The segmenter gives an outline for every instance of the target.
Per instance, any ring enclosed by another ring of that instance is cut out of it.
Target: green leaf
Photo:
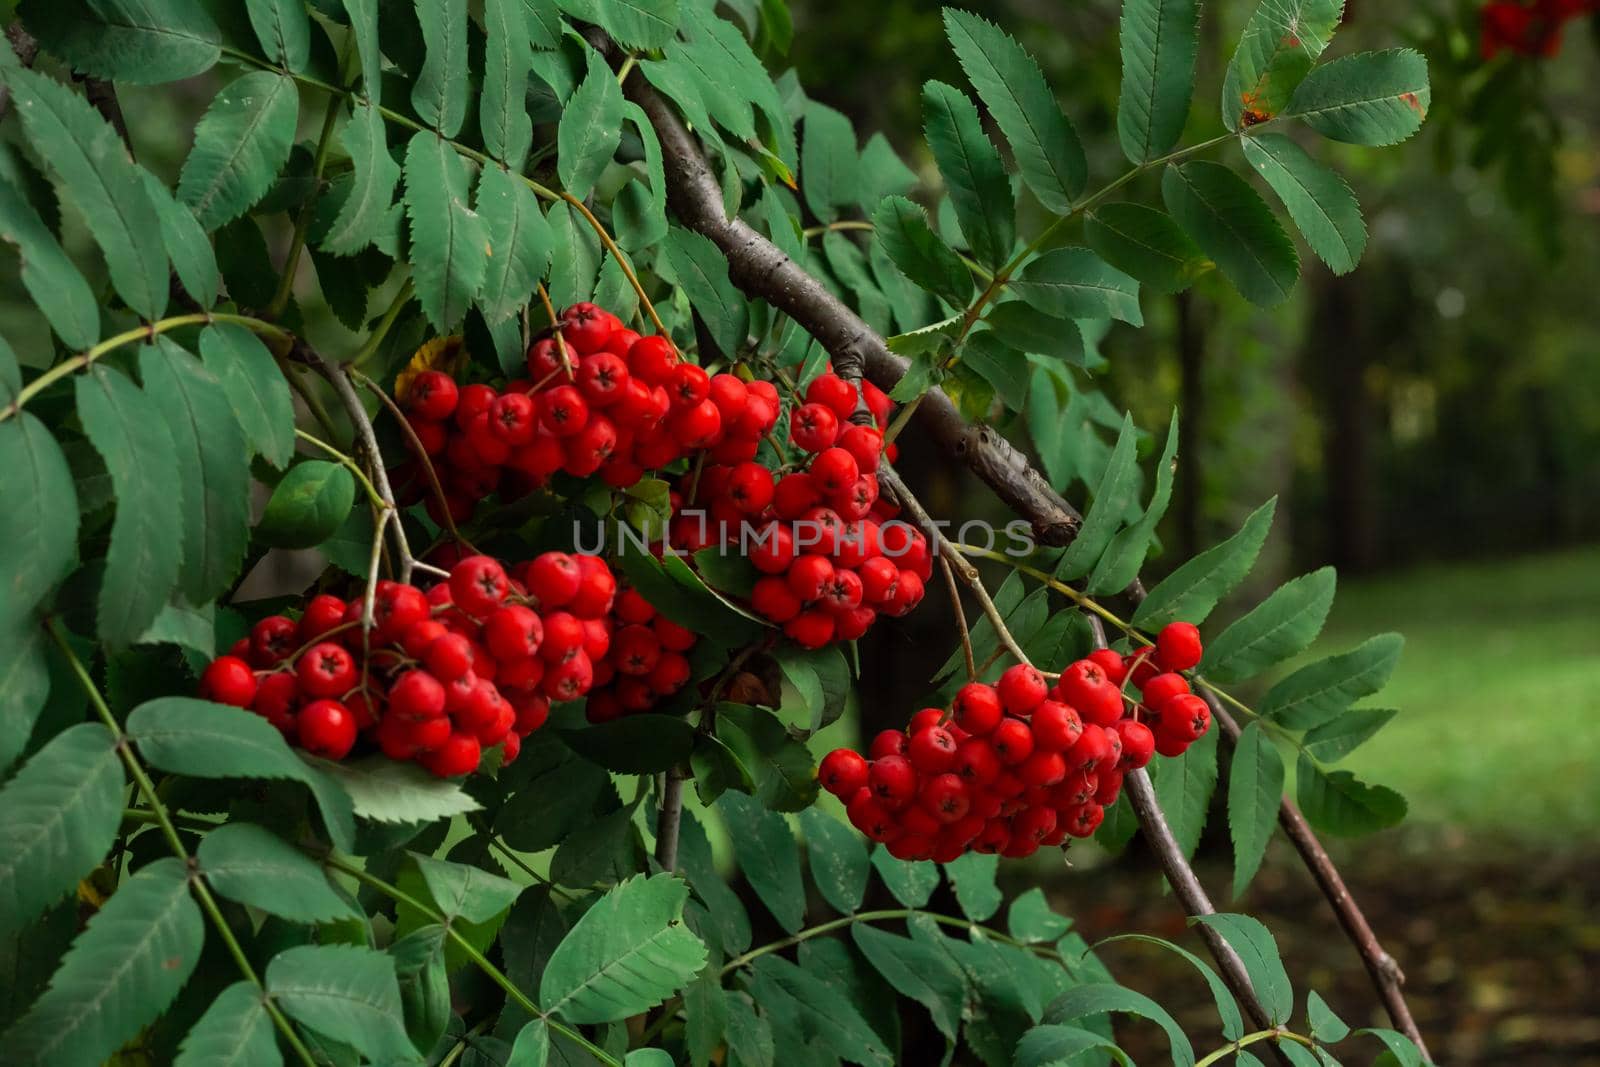
[[[925,83],[922,96],[926,138],[944,178],[962,231],[977,261],[997,270],[1010,256],[1014,240],[1014,204],[1010,181],[995,147],[985,134],[975,106],[963,92],[936,80]]]
[[[42,421],[24,409],[0,425],[0,499],[8,502],[0,511],[0,543],[7,547],[0,555],[0,623],[14,623],[35,629],[34,608],[76,562],[79,503],[73,475],[63,452]],[[9,403],[19,382],[0,385],[0,400]],[[0,363],[9,363],[9,371],[16,372],[8,348],[0,351]]]
[[[1104,260],[1147,287],[1163,293],[1176,293],[1188,288],[1207,267],[1206,258],[1171,217],[1157,209],[1134,203],[1110,203],[1096,208],[1085,217],[1084,229],[1086,241]]]
[[[993,305],[983,320],[1001,342],[1016,350],[1057,359],[1081,368],[1085,365],[1086,357],[1082,333],[1077,322],[1048,315],[1020,300],[1012,300]]]
[[[196,856],[201,871],[212,888],[225,897],[299,923],[321,923],[349,917],[352,909],[332,887],[319,864],[272,832],[250,823],[229,823],[209,832],[202,840]]]
[[[1273,1025],[1286,1025],[1293,1011],[1293,990],[1271,933],[1261,922],[1249,916],[1240,914],[1219,913],[1190,917],[1190,923],[1211,927],[1234,949],[1243,963],[1257,997]]]
[[[598,240],[578,212],[562,201],[551,205],[547,212],[553,240],[549,295],[557,308],[591,297],[600,264],[601,252]]]
[[[49,663],[46,657],[46,635],[42,626],[25,614],[12,621],[0,621],[0,773],[5,772],[26,747],[49,698],[51,686]]]
[[[877,132],[869,137],[859,156],[857,204],[865,214],[871,215],[884,197],[889,195],[904,196],[918,186],[918,176],[900,157],[883,133]]]
[[[1078,1027],[1045,1024],[1033,1027],[1024,1033],[1017,1045],[1013,1061],[1014,1067],[1055,1067],[1072,1062],[1082,1053],[1094,1049],[1106,1050],[1120,1063],[1127,1064],[1132,1062],[1107,1037]]]
[[[1331,1044],[1344,1040],[1351,1032],[1350,1027],[1333,1011],[1316,991],[1312,990],[1307,992],[1307,1015],[1313,1037],[1322,1042]]]
[[[1087,247],[1065,247],[1050,251],[1028,263],[1010,286],[1017,295],[1042,312],[1061,318],[1081,319],[1112,318],[1138,326],[1144,323],[1138,300],[1138,282],[1108,264]]]
[[[466,864],[439,860],[413,851],[411,855],[416,863],[430,894],[442,913],[449,919],[460,917],[471,923],[481,924],[489,922],[509,909],[525,887],[517,883]]]
[[[685,1020],[685,1045],[690,1067],[706,1067],[728,1039],[729,1009],[729,996],[724,990],[714,968],[707,968],[707,972],[690,982],[683,992]]]
[[[951,883],[963,913],[975,922],[984,922],[998,912],[1005,897],[995,882],[998,865],[998,855],[970,852],[944,865],[945,873]]]
[[[505,1067],[545,1067],[550,1049],[550,1042],[547,1023],[543,1019],[535,1018],[522,1027],[518,1032],[513,1044],[510,1057],[506,1060]]]
[[[1205,160],[1181,165],[1169,165],[1163,176],[1162,193],[1167,209],[1182,228],[1213,261],[1240,293],[1253,303],[1268,308],[1286,299],[1298,276],[1299,262],[1294,246],[1262,197],[1230,168]]]
[[[1363,53],[1342,57],[1312,71],[1292,97],[1285,115],[1299,118],[1325,137],[1342,142],[1376,146],[1395,144],[1408,138],[1421,127],[1431,99],[1426,58],[1412,48]]]
[[[263,997],[254,983],[241,980],[226,987],[210,1004],[185,1037],[172,1067],[278,1067],[282,1062],[273,1025]]]
[[[725,957],[739,955],[749,949],[752,935],[748,914],[739,896],[725,880],[715,861],[705,828],[692,811],[685,810],[680,824],[679,865],[699,900],[704,903]]]
[[[220,277],[220,272],[210,238],[189,208],[180,203],[164,183],[151,172],[142,170],[141,174],[147,194],[159,218],[163,243],[174,270],[186,291],[205,308],[217,302]]]
[[[1297,143],[1280,134],[1264,133],[1242,139],[1245,158],[1275,191],[1313,252],[1336,274],[1344,274],[1354,269],[1366,245],[1366,228],[1354,194],[1338,174],[1314,160]]]
[[[199,778],[244,778],[287,779],[307,785],[316,800],[334,845],[346,853],[354,849],[354,824],[349,797],[332,780],[294,755],[277,729],[259,715],[240,709],[184,697],[163,697],[137,706],[128,716],[125,731],[147,761],[163,771]]]
[[[881,1039],[838,988],[801,967],[768,954],[756,961],[753,968],[759,984],[769,983],[793,999],[821,1042],[842,1058],[874,1067],[888,1067],[894,1060]]]
[[[480,176],[477,194],[477,211],[484,225],[491,247],[485,278],[478,302],[486,321],[493,324],[507,319],[528,303],[536,286],[550,264],[554,237],[531,189],[519,176],[492,164],[484,168]]]
[[[562,741],[582,757],[611,771],[629,774],[655,774],[681,765],[689,759],[695,735],[694,727],[682,717],[662,714],[629,714],[613,721],[596,724],[584,724],[583,728],[561,731]]]
[[[754,796],[766,807],[776,811],[801,811],[813,802],[818,792],[814,760],[809,749],[791,736],[778,718],[770,712],[749,706],[724,703],[717,706],[716,736],[740,762],[750,776]]]
[[[363,91],[373,107],[381,103],[382,73],[383,60],[380,47],[377,0],[341,0],[347,15],[352,37],[361,65]]]
[[[316,765],[348,795],[355,813],[365,819],[386,823],[426,823],[479,810],[481,805],[463,790],[459,781],[437,778],[417,765],[375,756],[364,760],[344,761],[317,760]]]
[[[0,179],[0,240],[17,247],[21,260],[21,279],[32,301],[67,347],[79,350],[92,346],[99,337],[99,305],[88,284],[29,202],[7,181]]]
[[[748,331],[748,309],[743,296],[729,279],[728,264],[722,252],[710,239],[699,233],[672,225],[661,247],[664,255],[657,265],[658,271],[669,281],[682,287],[695,311],[705,323],[717,345],[725,356],[732,358],[739,352]]]
[[[520,758],[540,768],[496,813],[494,828],[512,847],[522,851],[537,852],[552,847],[591,820],[600,797],[610,790],[610,776],[599,766],[575,757],[553,737],[535,735]]]
[[[1120,142],[1127,160],[1142,165],[1168,153],[1181,137],[1190,106],[1198,44],[1199,4],[1194,0],[1124,0],[1120,23],[1120,42],[1122,74],[1117,123]]]
[[[1245,729],[1237,742],[1229,774],[1228,803],[1228,822],[1235,855],[1234,897],[1241,896],[1258,869],[1275,826],[1283,791],[1284,767],[1276,746],[1259,724],[1252,722]]]
[[[396,251],[394,238],[398,231],[398,218],[403,209],[393,202],[402,169],[389,152],[384,121],[373,104],[356,104],[341,134],[343,144],[353,163],[352,179],[335,215],[322,231],[318,245],[324,251],[333,255],[352,256],[371,245],[391,255]],[[335,203],[330,195],[325,202]]]
[[[276,1004],[292,1019],[334,1040],[349,1045],[374,1061],[417,1062],[419,1058],[401,1023],[402,1007],[393,958],[382,953],[353,945],[299,945],[278,953],[266,966],[265,985]]]
[[[1068,990],[1050,1004],[1044,1016],[1046,1024],[1058,1025],[1112,1012],[1134,1014],[1158,1024],[1165,1030],[1170,1044],[1172,1062],[1178,1067],[1192,1067],[1195,1061],[1192,1047],[1183,1031],[1167,1012],[1157,1003],[1140,993],[1114,984],[1091,982]]]
[[[1218,776],[1217,747],[1217,730],[1211,729],[1179,757],[1156,761],[1152,775],[1158,802],[1166,815],[1172,833],[1185,857],[1191,857],[1198,845],[1206,820]]]
[[[267,58],[277,65],[295,73],[303,72],[309,61],[310,45],[310,22],[303,3],[298,0],[245,0],[250,22]]]
[[[966,997],[966,984],[962,974],[948,955],[931,945],[885,932],[859,922],[851,928],[852,939],[871,964],[900,995],[914,1000],[927,1008],[937,1028],[949,1041],[954,1041],[961,1027],[963,1009]]]
[[[767,809],[742,793],[727,792],[718,800],[717,807],[726,822],[738,863],[757,895],[783,928],[794,934],[804,922],[805,896],[799,861],[799,850],[787,821],[783,815]]]
[[[143,634],[166,604],[176,584],[185,547],[181,504],[194,489],[185,489],[178,477],[176,452],[162,412],[154,399],[121,373],[97,364],[75,380],[78,412],[88,438],[102,458],[110,476],[117,504],[97,613],[98,633],[112,647],[124,648]]]
[[[12,67],[3,74],[28,137],[88,221],[88,227],[103,252],[113,286],[131,308],[147,319],[159,319],[168,304],[168,265],[161,237],[160,221],[144,189],[144,182],[115,130],[84,99],[65,86],[35,72]]]
[[[532,124],[526,105],[528,78],[532,63],[532,44],[529,14],[521,0],[485,0],[483,11],[486,41],[483,85],[479,103],[479,122],[485,148],[490,156],[519,171],[531,146]]]
[[[1320,633],[1334,597],[1337,573],[1330,566],[1285,583],[1253,610],[1238,620],[1207,644],[1200,669],[1207,677],[1220,682],[1236,682],[1249,679],[1304,650]]]
[[[207,326],[200,335],[199,346],[202,360],[219,382],[251,450],[280,470],[292,456],[294,447],[294,411],[288,385],[266,347],[255,334],[246,328],[232,323],[217,323]]]
[[[103,79],[132,84],[159,84],[186,79],[210,69],[220,57],[220,34],[199,0],[31,0],[20,7],[28,28],[46,50],[67,60],[75,70]]]
[[[1398,660],[1404,641],[1400,634],[1388,633],[1374,636],[1353,650],[1311,663],[1278,682],[1269,690],[1259,707],[1259,715],[1292,730],[1309,730],[1331,721],[1357,700],[1377,692],[1385,685]]]
[[[265,195],[289,157],[298,118],[298,93],[293,80],[264,70],[243,75],[220,91],[196,127],[194,145],[184,163],[177,193],[208,232],[243,214]]]
[[[757,1014],[750,996],[742,993],[733,993],[728,996],[727,1046],[741,1067],[775,1067],[776,1055],[771,1021],[767,1014]]]
[[[1167,510],[1174,478],[1174,463],[1178,442],[1178,414],[1175,408],[1170,421],[1166,443],[1155,470],[1155,483],[1149,504],[1139,519],[1114,537],[1096,566],[1086,586],[1090,594],[1114,594],[1126,589],[1136,578],[1144,563],[1157,526]]]
[[[1371,737],[1398,714],[1397,709],[1351,708],[1336,718],[1307,732],[1303,738],[1304,750],[1321,763],[1336,763]]]
[[[587,54],[588,66],[587,73],[563,111],[558,131],[557,171],[563,186],[568,193],[580,199],[588,197],[600,175],[612,158],[619,144],[623,124],[624,102],[614,74],[599,54],[591,50]]]
[[[885,847],[877,846],[871,852],[871,862],[894,897],[903,905],[910,908],[921,908],[927,904],[940,880],[939,867],[928,861],[902,861],[891,856]]]
[[[1372,1036],[1383,1043],[1396,1064],[1400,1067],[1421,1067],[1423,1059],[1418,1049],[1408,1038],[1394,1030],[1382,1028],[1363,1028],[1354,1032],[1356,1036]],[[1376,1063],[1386,1063],[1381,1057]]]
[[[962,66],[1011,147],[1023,180],[1045,208],[1058,215],[1072,211],[1072,201],[1083,189],[1087,173],[1086,159],[1076,132],[1061,111],[1050,88],[1033,57],[1009,35],[984,18],[953,8],[944,8],[945,31]]]
[[[858,835],[838,820],[811,807],[800,814],[801,824],[806,840],[810,873],[824,899],[836,910],[844,914],[855,913],[863,901],[869,873],[869,861],[866,849]]]
[[[1297,800],[1307,820],[1320,831],[1341,836],[1361,835],[1397,825],[1406,815],[1407,805],[1403,797],[1387,787],[1370,785],[1358,779],[1349,771],[1330,771],[1322,768],[1303,753],[1297,762],[1296,783]]]
[[[318,460],[304,460],[291,468],[274,489],[256,529],[256,536],[265,543],[284,548],[313,548],[329,538],[346,520],[354,503],[355,482],[348,469],[337,463]]]
[[[1013,938],[1028,943],[1041,943],[1054,942],[1063,936],[1071,926],[1071,921],[1053,911],[1041,888],[1034,886],[1013,900],[1008,910],[1007,929]]]
[[[640,218],[634,221],[630,228],[619,233],[618,239],[625,247],[636,250],[652,246],[667,234],[667,216],[666,185],[663,154],[654,127],[642,109],[632,101],[625,101],[624,111],[627,121],[633,125],[643,148],[645,172],[648,178],[649,200],[641,202]],[[620,206],[626,207],[626,198],[620,193],[617,201],[613,204],[614,218]],[[626,189],[637,183],[631,183]],[[632,240],[625,241],[624,236]]]
[[[180,859],[168,858],[150,863],[120,885],[75,941],[42,996],[2,1037],[9,1064],[51,1066],[72,1063],[101,1063],[158,1017],[171,1003],[198,962],[204,938],[204,919],[189,893],[189,873]]]
[[[1262,0],[1251,16],[1225,74],[1221,100],[1221,116],[1229,129],[1236,130],[1280,115],[1295,90],[1329,44],[1339,24],[1344,6],[1343,0]]]
[[[1020,411],[1026,403],[1031,366],[1023,354],[1010,348],[993,332],[980,332],[972,335],[962,347],[960,366],[974,373],[990,386],[1008,410]]]
[[[139,365],[146,392],[169,429],[176,449],[177,471],[184,489],[184,506],[181,511],[185,562],[178,587],[192,604],[205,604],[232,586],[248,547],[251,479],[245,438],[222,385],[197,358],[164,336],[140,350]]]
[[[452,1015],[448,973],[450,964],[450,950],[457,946],[449,939],[445,926],[429,922],[399,937],[386,950],[393,959],[407,1034],[417,1048],[432,1048],[442,1035]],[[414,912],[408,905],[397,907],[397,914],[409,923]],[[456,929],[466,937],[469,924],[461,923]]]
[[[411,254],[418,298],[430,323],[441,333],[447,333],[458,324],[484,284],[488,270],[491,238],[484,219],[469,207],[471,168],[443,139],[429,132],[416,133],[408,145],[405,162],[405,204],[411,224]]]
[[[1234,536],[1185,563],[1151,590],[1135,611],[1133,622],[1135,626],[1154,630],[1174,621],[1203,622],[1221,599],[1236,587],[1251,570],[1270,527],[1276,504],[1275,496],[1253,512]]]
[[[468,77],[469,68],[467,50],[468,21],[466,0],[417,0],[416,10],[422,38],[426,45],[424,61],[412,87],[411,100],[419,118],[443,137],[453,137],[460,129],[464,120],[471,88]]]
[[[853,204],[859,196],[859,162],[855,133],[849,118],[834,109],[815,101],[808,101],[804,116],[804,136],[801,143],[800,179],[807,206],[818,219],[828,223],[838,217],[840,207]]]
[[[658,49],[673,40],[679,21],[678,0],[592,0],[593,19],[615,40],[628,49]]]
[[[1210,965],[1190,951],[1163,938],[1141,934],[1124,934],[1108,938],[1098,943],[1095,947],[1116,942],[1131,941],[1157,945],[1185,959],[1206,981],[1212,993],[1222,1025],[1222,1035],[1229,1040],[1236,1040],[1244,1035],[1245,1030],[1241,1013],[1234,995],[1227,985]]]
[[[39,750],[0,790],[0,938],[9,938],[51,904],[57,901],[101,862],[114,841],[120,820],[124,779],[113,736],[100,724],[83,723],[64,730]]]
[[[1136,435],[1130,416],[1125,416],[1114,448],[1095,491],[1093,502],[1076,537],[1061,558],[1055,573],[1057,578],[1064,581],[1075,580],[1090,572],[1109,545],[1132,501],[1137,488]]]
[[[851,689],[849,665],[838,647],[831,646],[815,650],[781,647],[775,657],[785,677],[800,693],[805,707],[811,713],[807,732],[813,734],[836,721],[844,711]]]
[[[574,1023],[610,1022],[643,1012],[663,1002],[703,967],[707,949],[681,921],[688,890],[684,881],[667,874],[629,879],[605,894],[581,917],[553,953],[541,979],[539,1001],[545,1011]]]
[[[963,305],[971,295],[973,287],[971,275],[954,251],[932,230],[921,207],[900,196],[888,196],[881,201],[873,215],[875,238],[898,269],[915,284],[957,306]]]
[[[175,597],[160,613],[150,627],[135,643],[142,645],[171,644],[193,652],[199,663],[206,663],[216,655],[215,604],[208,601],[200,608],[194,607],[180,595]]]

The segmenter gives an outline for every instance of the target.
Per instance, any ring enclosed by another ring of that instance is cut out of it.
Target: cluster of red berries
[[[643,713],[684,688],[691,676],[691,664],[686,655],[698,641],[697,635],[659,614],[653,605],[635,590],[624,586],[617,595],[613,616],[614,627],[608,657],[595,663],[594,686],[586,700],[586,718],[592,723],[602,723],[629,714]]]
[[[676,494],[670,533],[673,546],[692,552],[718,545],[743,553],[761,574],[750,595],[751,606],[805,648],[819,648],[833,641],[861,638],[880,613],[899,617],[918,605],[933,563],[924,535],[902,522],[892,521],[897,512],[879,497],[877,472],[891,402],[885,393],[866,382],[859,394],[855,385],[828,371],[809,383],[803,403],[791,411],[789,440],[801,453],[792,470],[777,473],[756,462],[707,465],[690,484],[694,504],[685,508]],[[877,425],[862,425],[849,421],[860,396]]]
[[[1203,648],[1194,626],[1175,622],[1162,630],[1154,647],[1145,646],[1127,657],[1105,648],[1066,667],[1053,688],[1039,671],[1026,664],[1009,667],[994,686],[973,682],[960,689],[950,709],[924,708],[913,717],[907,729],[882,731],[873,741],[867,757],[844,747],[827,754],[818,768],[821,784],[844,801],[851,824],[900,859],[948,862],[970,850],[1017,858],[1094,832],[1119,794],[1125,772],[1145,766],[1156,752],[1175,757],[1208,730],[1211,718],[1204,700],[1191,694],[1180,672],[1198,664]],[[1124,693],[1128,683],[1141,689],[1137,703]]]
[[[1559,53],[1564,26],[1570,20],[1600,11],[1600,0],[1499,0],[1484,5],[1481,11],[1480,51],[1485,60],[1491,60],[1502,51],[1508,51],[1518,55],[1549,58]]]
[[[618,585],[607,564],[596,557],[550,552],[507,570],[490,556],[467,556],[451,566],[449,578],[428,589],[388,580],[377,583],[370,634],[361,629],[363,602],[320,593],[308,602],[298,622],[280,614],[268,617],[203,672],[200,692],[209,699],[258,712],[305,752],[341,760],[362,744],[396,760],[414,760],[442,778],[474,772],[485,749],[501,745],[504,762],[515,760],[524,737],[545,723],[551,703],[576,699],[588,692],[611,643],[610,614]]]
[[[780,401],[776,387],[765,381],[746,382],[734,374],[709,375],[696,364],[684,362],[666,336],[642,336],[624,326],[616,316],[588,302],[572,305],[562,315],[559,333],[534,342],[527,354],[528,377],[511,381],[501,392],[486,384],[459,385],[443,371],[425,371],[412,379],[401,400],[411,425],[440,478],[451,517],[464,522],[480,499],[496,491],[523,492],[542,486],[559,470],[580,477],[597,476],[614,488],[632,487],[649,470],[661,469],[686,456],[706,449],[715,462],[738,463],[751,460],[779,417]],[[429,513],[442,524],[438,499],[428,496]]]

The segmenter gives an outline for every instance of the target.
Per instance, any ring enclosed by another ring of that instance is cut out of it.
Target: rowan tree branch
[[[1394,1025],[1416,1045],[1425,1061],[1432,1062],[1420,1031],[1411,1014],[1402,989],[1405,977],[1397,962],[1382,946],[1337,868],[1298,808],[1288,797],[1283,797],[1277,819],[1285,835],[1297,850],[1304,864],[1328,902],[1347,937],[1356,949]],[[1236,745],[1242,729],[1211,689],[1202,685],[1194,689],[1206,701],[1228,744]]]
[[[880,388],[891,390],[909,368],[909,362],[888,349],[886,342],[846,305],[760,233],[740,219],[727,219],[720,187],[696,141],[670,103],[643,79],[630,79],[625,94],[645,112],[661,144],[669,205],[681,222],[710,239],[727,258],[731,282],[748,295],[758,297],[791,317],[830,352],[836,372],[846,378],[858,367]],[[1030,523],[1038,543],[1055,546],[1069,543],[1081,525],[1081,516],[1030,463],[1027,456],[988,426],[969,424],[942,390],[930,389],[915,415],[920,426],[940,447],[985,482],[1007,506]],[[1422,1039],[1398,991],[1399,969],[1381,947],[1328,857],[1291,802],[1285,799],[1279,818],[1356,946],[1396,1027],[1423,1049]],[[1130,794],[1149,791],[1147,777],[1141,786],[1130,775]],[[1144,587],[1136,581],[1127,594],[1142,598]],[[950,561],[962,578],[970,563]]]

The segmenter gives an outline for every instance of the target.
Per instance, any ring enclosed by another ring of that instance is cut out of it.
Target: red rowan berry
[[[805,610],[784,624],[784,634],[803,647],[810,649],[818,649],[829,643],[835,635],[836,625],[834,618],[828,612],[819,610]]]
[[[952,773],[940,773],[924,783],[920,791],[920,803],[942,824],[953,824],[967,816],[971,806],[971,795],[968,785],[959,775]]]
[[[1027,664],[1017,664],[1003,672],[996,685],[1002,703],[1007,711],[1015,715],[1027,716],[1048,696],[1049,685],[1037,669]]]
[[[450,595],[455,606],[470,615],[481,618],[500,605],[509,591],[507,576],[499,563],[488,556],[479,555],[465,558],[452,568],[449,580]]]
[[[858,753],[845,747],[831,751],[823,758],[818,767],[818,778],[823,787],[829,792],[842,799],[850,798],[862,787],[867,784],[868,770],[867,761]]]
[[[958,692],[952,705],[955,721],[965,730],[974,735],[984,735],[995,729],[1002,719],[1003,711],[999,695],[993,687],[980,683],[968,683]]]
[[[913,729],[909,737],[907,755],[916,769],[923,774],[938,774],[948,770],[954,765],[957,754],[957,744],[953,736],[948,731],[937,725],[928,725]]]
[[[1194,667],[1200,662],[1203,653],[1199,630],[1192,624],[1185,622],[1174,622],[1163,627],[1157,638],[1157,656],[1162,666],[1171,671],[1183,671]]]
[[[419,373],[411,382],[406,391],[403,405],[407,413],[424,420],[435,422],[448,418],[456,408],[459,396],[457,385],[450,376],[438,371],[429,370]]]
[[[440,778],[465,776],[476,770],[481,758],[481,746],[476,737],[469,733],[452,732],[446,741],[435,750],[423,754],[419,761],[431,772]]]
[[[302,655],[295,668],[296,679],[302,692],[314,697],[335,697],[343,694],[356,684],[357,672],[352,655],[341,645],[330,642],[322,642],[314,646]]]
[[[343,704],[331,699],[317,699],[301,708],[296,725],[298,745],[311,754],[334,760],[342,759],[354,745],[357,734],[355,719]]]
[[[833,445],[839,434],[839,421],[834,412],[823,405],[808,403],[794,409],[790,419],[790,439],[799,447],[809,452],[818,453]]]
[[[236,656],[226,655],[215,659],[203,673],[200,682],[200,695],[216,702],[242,708],[248,707],[255,698],[258,687],[255,675],[248,663]]]

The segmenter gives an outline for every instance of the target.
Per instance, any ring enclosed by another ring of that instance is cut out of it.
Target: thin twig
[[[683,802],[683,789],[687,775],[681,766],[674,766],[666,772],[657,824],[655,859],[665,871],[672,871],[676,869]]]
[[[944,576],[959,632],[964,659],[966,674],[969,681],[977,680],[978,674],[975,666],[973,646],[960,595],[953,571],[947,559],[940,557],[940,568]]]

